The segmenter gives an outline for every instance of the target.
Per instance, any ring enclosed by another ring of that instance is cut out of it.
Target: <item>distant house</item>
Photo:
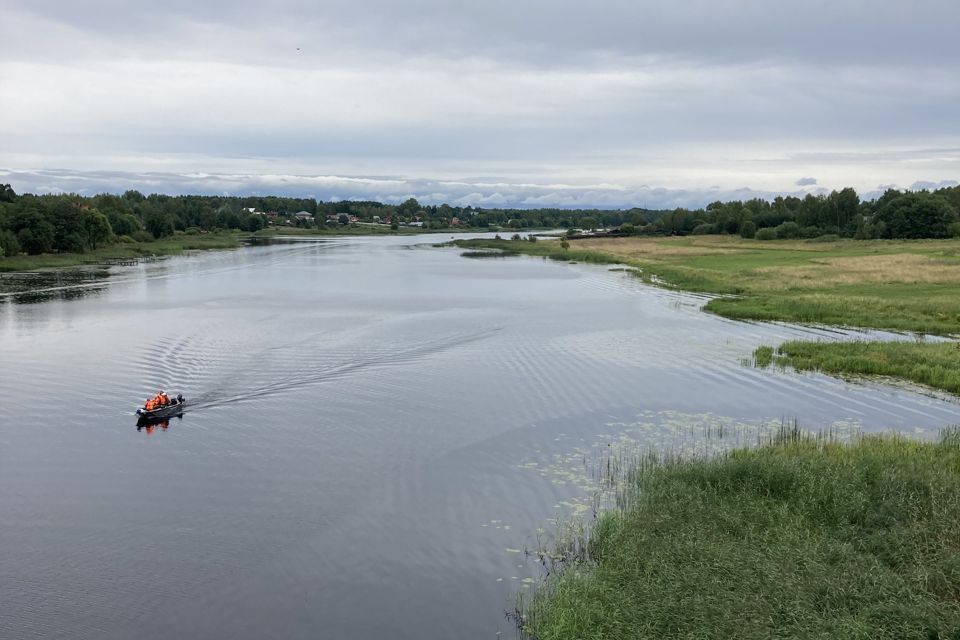
[[[313,215],[306,211],[301,210],[293,214],[295,218],[302,219],[307,220],[307,219],[311,220],[315,217]]]
[[[460,226],[461,222],[459,218],[454,216],[451,220],[450,225],[453,226]]]
[[[334,222],[334,223],[338,222],[339,214],[328,214],[326,217],[327,222]]]

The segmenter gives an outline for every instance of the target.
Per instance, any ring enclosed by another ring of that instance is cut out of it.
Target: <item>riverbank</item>
[[[636,274],[651,284],[690,291],[717,294],[703,309],[732,319],[788,322],[879,329],[942,335],[960,335],[960,240],[918,241],[753,241],[736,237],[692,236],[652,238],[605,238],[571,241],[566,249],[557,241],[473,240],[455,242],[476,256],[479,249],[547,257],[552,259],[605,264],[620,263],[634,268]],[[836,376],[887,375],[958,394],[956,371],[960,369],[960,351],[952,345],[864,342],[841,345],[828,342],[811,342],[782,347],[777,363],[802,369],[819,369]],[[772,347],[764,347],[757,361],[774,354]]]
[[[708,460],[649,460],[625,473],[623,509],[602,514],[579,546],[585,553],[568,561],[548,578],[520,613],[526,632],[540,640],[587,638],[768,638],[772,637],[949,638],[960,628],[960,557],[955,546],[960,532],[960,436],[955,429],[944,432],[940,443],[924,443],[897,437],[861,436],[849,444],[806,437],[786,428],[774,443]]]
[[[460,241],[456,245],[467,248],[491,248],[566,260],[602,263],[621,263],[638,269],[638,275],[648,282],[684,290],[719,295],[705,306],[705,310],[731,319],[779,321],[882,329],[944,335],[960,333],[960,240],[918,241],[753,241],[730,236],[689,236],[652,238],[629,237],[570,241],[568,250],[553,241],[538,242],[482,240]]]

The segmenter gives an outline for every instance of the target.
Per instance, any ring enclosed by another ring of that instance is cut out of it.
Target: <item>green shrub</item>
[[[755,236],[757,231],[756,224],[751,220],[747,220],[742,223],[740,227],[739,232],[742,237],[746,239],[753,239]]]
[[[143,230],[138,230],[133,233],[132,237],[136,242],[140,242],[145,243],[153,242],[155,239],[154,235],[147,231]]]
[[[777,239],[778,233],[776,229],[769,227],[758,229],[755,235],[755,239],[764,241],[773,240]]]
[[[715,225],[708,223],[704,223],[696,226],[692,229],[691,233],[694,235],[704,235],[713,234],[715,231]]]
[[[960,238],[960,222],[955,222],[948,225],[948,230],[950,237]]]
[[[797,223],[792,221],[788,221],[783,223],[776,228],[777,232],[777,237],[783,239],[793,239],[801,237],[801,229]]]
[[[12,231],[6,230],[2,230],[0,233],[0,257],[7,256],[13,256],[17,255],[22,251],[16,235]]]

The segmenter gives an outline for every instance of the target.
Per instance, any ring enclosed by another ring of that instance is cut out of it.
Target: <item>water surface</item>
[[[733,322],[699,312],[704,299],[645,286],[627,273],[528,258],[467,260],[455,249],[430,247],[431,237],[322,239],[205,253],[114,270],[112,277],[0,300],[0,637],[89,638],[490,638],[514,632],[504,613],[539,566],[524,553],[550,532],[552,519],[583,511],[588,487],[582,470],[591,453],[627,439],[659,446],[695,446],[696,434],[713,425],[761,425],[797,417],[805,428],[836,427],[929,434],[958,420],[956,402],[876,383],[849,383],[819,375],[757,370],[740,364],[756,346],[793,338],[847,338],[849,334],[819,329]],[[159,388],[186,395],[193,405],[181,421],[138,431],[131,410]]]

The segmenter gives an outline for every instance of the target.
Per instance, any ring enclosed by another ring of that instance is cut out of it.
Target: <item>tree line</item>
[[[848,188],[821,195],[808,194],[802,199],[794,196],[777,197],[772,200],[754,199],[745,201],[715,202],[700,210],[677,209],[663,214],[652,224],[626,230],[637,233],[698,234],[738,234],[746,238],[769,239],[811,238],[828,235],[860,239],[896,239],[960,237],[960,186],[927,191],[901,191],[891,188],[874,200],[862,201],[854,189]]]
[[[137,191],[89,196],[16,194],[9,184],[0,185],[0,255],[70,252],[81,253],[115,242],[146,242],[180,233],[199,233],[229,228],[253,232],[263,229],[274,216],[292,225],[318,227],[348,223],[353,215],[361,222],[380,222],[398,225],[415,224],[431,229],[462,228],[512,228],[616,229],[626,234],[732,234],[763,239],[813,237],[828,235],[858,238],[939,238],[960,235],[960,186],[920,192],[889,190],[875,200],[863,202],[852,187],[822,195],[793,196],[712,203],[703,209],[662,211],[639,208],[613,210],[548,208],[524,209],[421,204],[413,197],[397,205],[371,201],[322,202],[309,198],[170,195],[157,194],[145,195]],[[305,210],[313,219],[296,218],[292,214]]]

